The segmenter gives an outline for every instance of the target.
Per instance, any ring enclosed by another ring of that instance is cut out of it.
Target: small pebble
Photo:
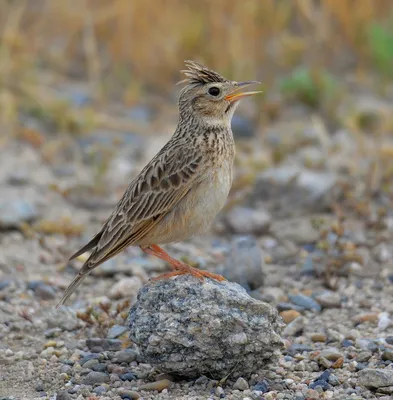
[[[340,382],[336,375],[332,374],[331,373],[328,379],[329,384],[333,386],[337,386],[341,383]]]
[[[29,182],[29,178],[27,173],[25,171],[19,170],[14,170],[16,171],[11,171],[8,177],[7,182],[11,185],[17,186],[26,184]]]
[[[118,388],[118,393],[122,399],[127,400],[131,400],[138,399],[141,397],[139,393],[138,392],[122,388],[120,388],[119,390]]]
[[[369,360],[372,356],[372,353],[369,351],[363,351],[358,354],[356,359],[357,359],[358,362],[365,362]]]
[[[20,228],[20,225],[26,222],[30,222],[35,220],[39,217],[39,213],[37,209],[36,205],[27,200],[19,198],[5,199],[3,194],[0,205],[0,228],[5,229]]]
[[[301,307],[292,303],[286,302],[281,302],[277,304],[277,307],[278,311],[283,311],[294,310],[300,312],[305,310],[305,308],[303,307]]]
[[[323,367],[327,369],[331,368],[333,364],[333,362],[329,361],[329,360],[322,356],[320,356],[318,360],[318,363]]]
[[[382,354],[382,360],[388,361],[386,360],[393,361],[393,350],[391,349],[385,349]]]
[[[327,340],[327,338],[325,334],[321,333],[314,333],[312,334],[311,335],[311,340],[314,342],[326,342]]]
[[[107,392],[107,388],[104,386],[100,386],[102,385],[95,387],[93,391],[95,394],[100,395],[101,395]]]
[[[120,375],[120,379],[124,381],[128,381],[137,380],[137,376],[135,374],[131,372],[127,372],[127,373]]]
[[[280,312],[280,315],[285,323],[288,324],[294,320],[301,315],[298,311],[294,310],[288,310]]]
[[[326,291],[321,294],[315,297],[315,300],[324,308],[340,308],[342,300],[340,294],[334,292]]]
[[[44,345],[44,347],[45,349],[51,347],[55,347],[57,346],[57,342],[52,340],[47,342]]]
[[[82,365],[83,367],[84,368],[93,369],[94,366],[99,363],[98,359],[91,359],[87,361]]]
[[[352,320],[355,325],[358,325],[362,323],[367,322],[376,323],[378,320],[378,314],[376,313],[362,313],[353,317]]]
[[[126,349],[115,353],[114,357],[112,358],[113,362],[120,363],[124,363],[122,362],[129,363],[136,360],[138,355],[136,351],[131,349]]]
[[[8,285],[9,287],[12,281],[10,280],[0,280],[0,290],[2,290],[8,287]]]
[[[6,349],[5,354],[5,356],[9,357],[14,355],[14,352],[10,349]]]
[[[70,395],[67,391],[61,391],[57,394],[56,399],[57,400],[70,400],[72,399]]]
[[[289,294],[288,297],[290,301],[299,306],[303,307],[308,310],[319,311],[317,312],[321,311],[321,305],[311,298],[302,294],[297,294],[295,295]]]
[[[93,371],[90,371],[86,376],[82,382],[86,385],[91,385],[103,383],[107,383],[111,380],[110,379],[109,375],[105,373]]]
[[[291,337],[295,336],[300,333],[304,330],[305,324],[306,321],[304,317],[300,316],[288,324],[284,329],[282,335],[285,337]]]
[[[158,380],[167,379],[171,381],[172,382],[174,381],[174,377],[171,375],[167,373],[160,373],[156,375],[155,379],[158,381]]]
[[[225,397],[225,393],[222,387],[221,386],[217,386],[219,387],[216,387],[215,391],[215,395],[219,397],[219,398],[223,398]]]
[[[60,328],[55,327],[55,328],[48,329],[44,331],[44,334],[46,338],[52,338],[56,337],[60,335],[62,331]]]
[[[48,325],[48,328],[59,328],[64,331],[73,331],[82,325],[81,320],[76,316],[76,312],[68,307],[61,307],[57,309],[49,310],[45,315],[45,319]]]
[[[387,336],[385,339],[386,343],[391,344],[389,345],[393,345],[393,336]]]
[[[102,348],[103,350],[110,351],[116,351],[120,350],[122,345],[122,341],[119,339],[108,339],[94,338],[90,338],[86,340],[86,342],[87,347],[91,350],[97,348]]]
[[[210,379],[207,383],[207,388],[208,390],[212,390],[214,388],[218,385],[218,381],[213,379]]]
[[[317,391],[313,389],[309,389],[308,391],[307,389],[306,396],[307,400],[318,399],[320,398],[318,391]]]
[[[365,363],[359,362],[356,365],[356,370],[359,371],[364,369],[368,367],[367,366]]]
[[[378,317],[378,330],[380,331],[384,331],[391,326],[393,326],[393,322],[390,318],[388,313],[386,312],[381,312]]]
[[[232,388],[237,389],[243,391],[249,389],[249,385],[247,381],[244,378],[240,377],[239,377]]]
[[[88,354],[79,360],[79,363],[82,367],[88,361],[94,359],[98,359],[100,358],[100,354],[97,354],[91,353],[89,354]]]
[[[64,373],[61,373],[58,375],[61,380],[68,381],[70,378],[68,374]]]
[[[164,389],[168,388],[171,383],[171,381],[167,379],[163,379],[158,381],[144,384],[138,387],[140,388],[137,389],[142,390],[156,390],[160,392]]]
[[[112,286],[109,292],[109,296],[111,299],[130,298],[135,298],[137,295],[139,290],[143,284],[139,277],[134,276],[132,277],[123,278]]]
[[[254,385],[253,390],[262,392],[263,393],[269,392],[270,390],[270,386],[268,382],[269,381],[264,380]]]
[[[348,339],[344,339],[341,343],[341,344],[343,347],[347,347],[354,346],[354,342],[353,341]]]
[[[72,367],[69,365],[66,364],[61,367],[60,372],[63,373],[70,375],[72,371]]]
[[[370,343],[370,341],[366,339],[362,339],[358,338],[357,340],[356,338],[355,344],[356,348],[364,350],[368,350],[368,347]]]
[[[356,329],[352,329],[347,333],[346,338],[351,340],[356,341],[356,340],[361,338],[361,333]]]
[[[343,355],[335,348],[329,348],[321,351],[320,356],[320,357],[324,357],[329,360],[331,361],[335,361],[338,359],[343,357]]]
[[[306,344],[294,343],[287,349],[287,353],[293,356],[297,355],[295,354],[300,354],[304,352],[310,352],[314,350],[315,349],[311,346]]]
[[[37,297],[43,300],[50,300],[55,299],[57,295],[55,290],[50,286],[42,282],[41,282],[37,284],[35,288],[34,293]]]
[[[312,389],[316,389],[315,390],[319,391],[318,388],[320,388],[324,391],[328,390],[330,387],[329,383],[326,381],[322,381],[318,380],[313,382],[308,386]]]
[[[81,387],[81,385],[75,385],[74,387],[68,390],[68,393],[73,394],[74,394],[78,393]]]
[[[342,357],[338,358],[332,365],[332,368],[336,369],[341,368],[342,368],[342,367],[344,363],[344,357]]]
[[[226,222],[228,227],[233,233],[240,234],[246,234],[259,235],[267,231],[270,225],[271,221],[271,216],[263,209],[256,209],[248,208],[240,206],[235,206],[227,213],[226,218]]]
[[[107,369],[107,365],[103,363],[95,363],[97,364],[93,365],[91,369],[98,372],[106,372]]]
[[[128,327],[120,325],[114,325],[108,330],[107,337],[109,339],[114,339],[122,335],[129,330]]]
[[[209,379],[204,375],[200,376],[200,377],[196,379],[195,384],[197,385],[201,385],[205,384],[209,382]]]

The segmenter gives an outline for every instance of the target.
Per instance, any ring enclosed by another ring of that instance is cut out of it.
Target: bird
[[[186,77],[180,83],[185,85],[180,92],[178,101],[179,115],[177,127],[172,137],[152,159],[129,185],[113,211],[100,230],[87,244],[70,257],[70,261],[89,251],[89,256],[74,279],[65,291],[57,307],[62,306],[91,271],[129,246],[139,246],[144,253],[158,257],[171,265],[173,271],[152,279],[164,279],[183,274],[189,274],[200,279],[209,278],[219,281],[225,280],[222,276],[190,266],[169,256],[159,245],[180,242],[207,231],[213,219],[225,204],[232,184],[235,153],[235,145],[231,125],[232,118],[240,100],[246,97],[261,93],[261,91],[242,91],[245,87],[261,83],[257,81],[238,82],[229,80],[218,73],[197,62],[189,60],[185,62],[186,69],[181,71]]]

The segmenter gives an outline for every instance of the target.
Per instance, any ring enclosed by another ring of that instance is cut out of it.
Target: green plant
[[[337,86],[335,77],[324,70],[313,70],[306,67],[299,67],[288,76],[282,79],[280,83],[280,89],[285,96],[296,99],[313,108],[318,108],[327,100],[331,99],[336,91]]]
[[[376,23],[372,23],[367,31],[367,37],[368,41],[369,49],[373,63],[378,70],[384,75],[389,77],[393,77],[393,29],[391,25],[389,25],[386,27],[380,24]]]

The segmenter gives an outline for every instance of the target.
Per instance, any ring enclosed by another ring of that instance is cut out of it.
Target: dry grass
[[[393,37],[389,22],[393,16],[393,3],[389,0],[292,0],[156,0],[149,2],[142,0],[15,0],[0,2],[0,120],[7,131],[12,131],[21,111],[47,121],[53,130],[79,132],[90,129],[95,124],[114,124],[107,115],[95,113],[88,107],[78,110],[59,100],[52,91],[56,83],[75,78],[89,82],[95,107],[107,98],[115,96],[128,105],[133,104],[145,90],[167,92],[170,86],[180,79],[179,71],[185,59],[199,60],[231,77],[257,78],[263,81],[266,88],[280,86],[278,80],[289,79],[290,94],[301,101],[316,95],[321,99],[311,98],[311,102],[318,106],[325,101],[328,88],[318,86],[327,71],[332,75],[353,69],[359,76],[372,71],[384,76],[391,72]],[[301,82],[292,73],[295,68],[303,65],[305,78]],[[265,108],[269,115],[269,104]]]
[[[197,58],[228,75],[273,77],[277,72],[286,71],[301,63],[334,69],[356,60],[358,68],[365,68],[370,62],[372,56],[366,33],[375,21],[385,22],[392,15],[393,5],[390,0],[322,0],[318,1],[306,0],[287,1],[269,0],[156,0],[152,3],[141,0],[91,0],[77,1],[55,0],[18,0],[0,2],[0,69],[2,78],[27,67],[45,66],[62,73],[81,74],[87,76],[99,95],[106,78],[115,74],[120,85],[142,82],[161,86],[179,79],[178,71],[184,59]]]

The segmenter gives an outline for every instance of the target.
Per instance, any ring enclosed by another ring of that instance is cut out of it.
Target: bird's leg
[[[151,246],[141,247],[142,250],[147,254],[155,256],[169,263],[175,270],[172,272],[161,275],[152,279],[155,280],[166,279],[175,276],[185,274],[189,274],[198,278],[202,280],[206,277],[219,281],[226,280],[220,275],[216,274],[194,268],[180,261],[173,258],[157,245],[149,245]]]

